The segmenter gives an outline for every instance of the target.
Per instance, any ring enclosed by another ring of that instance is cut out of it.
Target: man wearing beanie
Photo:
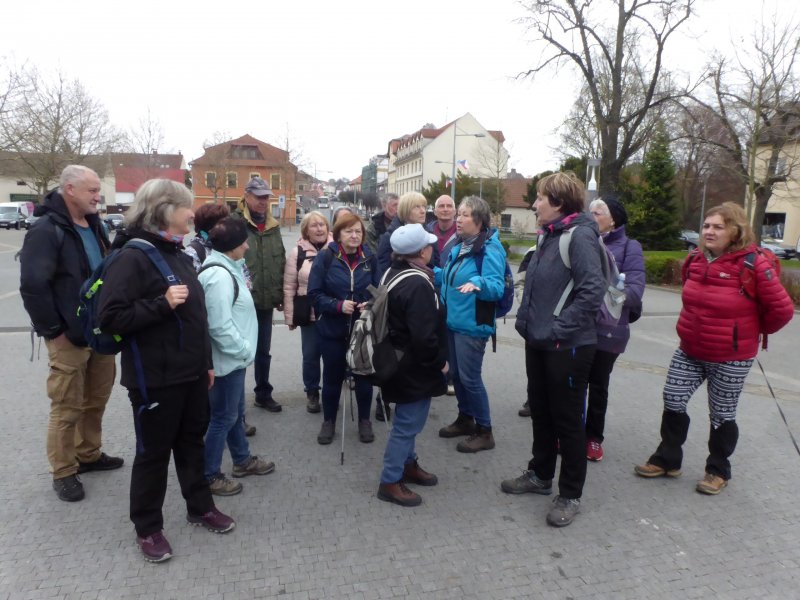
[[[274,464],[251,454],[244,429],[245,393],[245,376],[247,367],[255,359],[258,340],[258,325],[253,298],[247,289],[244,272],[244,257],[248,247],[247,224],[242,220],[226,218],[218,222],[209,233],[212,249],[199,272],[198,278],[204,289],[215,379],[209,394],[210,420],[205,439],[205,474],[212,494],[224,496],[238,494],[242,489],[242,485],[226,477],[221,471],[222,457],[226,441],[233,461],[233,478],[265,474],[274,470]]]
[[[270,215],[270,199],[273,189],[260,177],[254,176],[245,187],[245,194],[231,217],[241,220],[246,224],[248,247],[244,257],[251,279],[251,291],[255,306],[258,324],[258,339],[254,366],[255,376],[255,405],[271,412],[280,412],[283,407],[272,398],[273,387],[269,381],[271,358],[270,349],[271,345],[273,312],[274,308],[282,312],[283,292],[283,277],[285,262],[285,254],[278,221]]]

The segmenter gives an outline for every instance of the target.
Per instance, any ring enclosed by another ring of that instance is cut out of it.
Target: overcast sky
[[[514,77],[534,64],[538,55],[519,19],[529,13],[514,0],[406,0],[402,2],[295,0],[288,2],[229,0],[224,2],[145,0],[121,4],[88,0],[77,3],[32,0],[9,2],[3,9],[4,30],[0,38],[0,57],[77,77],[108,109],[113,122],[123,128],[133,125],[149,111],[163,124],[166,139],[161,151],[181,151],[189,162],[202,154],[202,143],[218,130],[236,137],[247,133],[280,147],[288,129],[292,145],[301,149],[307,171],[320,177],[357,177],[370,157],[385,152],[388,141],[430,123],[439,126],[470,111],[485,128],[503,130],[511,156],[510,165],[527,176],[558,165],[556,130],[574,101],[580,83],[574,72],[566,68],[526,81]],[[763,12],[759,0],[697,0],[698,16],[670,53],[671,64],[685,68],[702,65],[710,49],[730,47],[730,39],[746,36]],[[793,0],[769,0],[767,6],[794,13]]]

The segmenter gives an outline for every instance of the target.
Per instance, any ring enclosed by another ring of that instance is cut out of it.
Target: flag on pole
[[[448,187],[448,188],[452,186],[452,179],[448,177],[446,180],[446,187]]]
[[[462,160],[456,161],[459,168],[468,173],[469,171],[469,167],[468,163],[466,159]]]

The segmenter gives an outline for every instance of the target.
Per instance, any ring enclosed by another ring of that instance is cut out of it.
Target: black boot
[[[679,471],[682,464],[682,446],[687,437],[690,421],[689,414],[665,410],[662,414],[661,431],[661,441],[655,453],[649,458],[648,463],[662,468],[668,471]]]
[[[735,421],[726,421],[716,428],[711,425],[708,443],[709,454],[706,464],[706,473],[710,473],[721,477],[727,481],[731,478],[731,467],[728,459],[733,453],[736,447],[739,435],[738,426]]]

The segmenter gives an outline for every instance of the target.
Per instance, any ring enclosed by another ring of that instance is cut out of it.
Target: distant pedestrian
[[[436,219],[426,224],[426,229],[430,232],[437,236],[437,248],[439,256],[439,263],[437,266],[444,267],[449,255],[451,249],[458,241],[458,232],[455,218],[456,214],[455,205],[453,199],[448,195],[442,195],[436,200],[434,211]]]
[[[300,238],[290,252],[287,258],[284,274],[284,316],[290,331],[300,327],[302,356],[302,378],[307,401],[306,410],[311,413],[320,413],[321,348],[315,323],[316,315],[308,291],[308,286],[312,263],[319,252],[332,240],[327,219],[319,211],[313,211],[306,214],[300,224]]]
[[[437,281],[440,285],[442,300],[446,306],[449,349],[449,362],[458,408],[458,415],[454,422],[439,430],[439,436],[446,438],[468,436],[466,440],[460,441],[456,447],[459,452],[472,453],[495,448],[488,394],[482,378],[482,368],[487,340],[496,332],[495,305],[503,297],[506,254],[500,242],[497,230],[490,227],[491,213],[489,206],[484,200],[475,196],[468,196],[461,201],[458,210],[457,225],[459,241],[451,251],[445,267],[437,272]]]
[[[146,181],[140,188],[126,216],[126,237],[145,241],[155,247],[175,278],[175,284],[168,284],[161,272],[142,251],[135,248],[123,248],[108,270],[97,302],[101,328],[133,341],[124,347],[121,354],[121,383],[128,389],[136,435],[136,456],[131,473],[130,516],[136,530],[138,544],[147,562],[161,562],[172,557],[172,548],[163,533],[163,504],[166,492],[170,459],[172,454],[182,494],[186,502],[188,522],[218,533],[226,533],[235,527],[234,521],[216,508],[204,472],[204,437],[209,421],[209,389],[215,383],[204,293],[191,263],[183,253],[182,239],[191,231],[193,196],[184,185],[164,178]],[[126,240],[118,234],[114,246],[122,245]]]
[[[363,223],[358,216],[345,214],[340,217],[333,229],[333,241],[316,255],[310,271],[308,285],[308,293],[312,300],[316,317],[315,325],[319,339],[323,364],[322,402],[323,422],[316,441],[323,445],[330,444],[334,437],[342,385],[347,375],[346,353],[353,323],[360,316],[360,311],[371,296],[367,289],[369,285],[378,286],[377,261],[364,242],[365,230]],[[372,385],[366,377],[354,375],[355,391],[358,409],[358,429],[360,441],[367,444],[375,440],[370,419],[370,407],[372,400]]]
[[[382,210],[374,214],[369,221],[367,227],[366,243],[370,249],[372,254],[377,254],[379,241],[396,215],[399,201],[399,196],[394,193],[388,193],[386,197],[381,199]]]
[[[341,205],[334,210],[332,216],[331,225],[335,225],[338,217],[343,214],[347,213],[352,214],[356,214],[349,206]]]
[[[253,176],[246,185],[244,194],[232,216],[244,220],[248,228],[248,242],[249,248],[245,256],[246,265],[252,279],[252,292],[258,319],[258,344],[254,366],[255,380],[255,406],[271,412],[281,412],[282,406],[272,397],[273,387],[270,381],[272,325],[274,310],[283,311],[283,276],[285,264],[285,250],[283,246],[279,223],[270,213],[270,198],[273,192],[265,180],[258,176]]]
[[[55,491],[59,499],[70,502],[83,500],[85,493],[78,473],[121,468],[124,459],[102,453],[102,419],[115,379],[115,358],[92,351],[87,345],[77,314],[80,286],[100,263],[111,245],[97,212],[102,198],[98,174],[85,166],[69,165],[62,171],[58,188],[47,195],[35,214],[41,218],[26,234],[21,253],[20,294],[37,335],[45,338],[50,368],[47,384],[50,407],[47,435],[47,453]]]
[[[560,490],[546,519],[551,526],[568,526],[579,512],[586,471],[586,443],[583,416],[588,377],[597,345],[597,316],[605,289],[601,266],[601,248],[597,224],[583,211],[585,190],[574,174],[560,172],[542,178],[537,185],[537,197],[534,206],[541,231],[538,245],[527,266],[523,298],[517,312],[516,329],[524,339],[528,393],[533,435],[532,456],[527,469],[520,477],[503,481],[500,488],[507,493],[524,493],[550,495],[559,449],[561,453],[561,469],[558,484]],[[568,249],[571,267],[567,267],[561,257],[560,238],[567,230],[572,230]],[[565,291],[571,284],[573,289],[565,297]]]
[[[676,327],[681,344],[672,357],[663,391],[664,406],[660,428],[661,443],[645,464],[634,467],[636,474],[644,478],[677,477],[681,474],[683,451],[690,423],[687,407],[690,397],[707,380],[710,427],[705,474],[695,487],[702,494],[717,495],[731,480],[730,458],[735,450],[739,435],[736,412],[744,383],[757,352],[760,336],[775,333],[790,321],[794,312],[792,302],[769,262],[758,254],[754,235],[743,209],[733,202],[727,202],[706,212],[698,247],[687,256],[683,268],[682,308]],[[749,278],[753,286],[744,284]]]

